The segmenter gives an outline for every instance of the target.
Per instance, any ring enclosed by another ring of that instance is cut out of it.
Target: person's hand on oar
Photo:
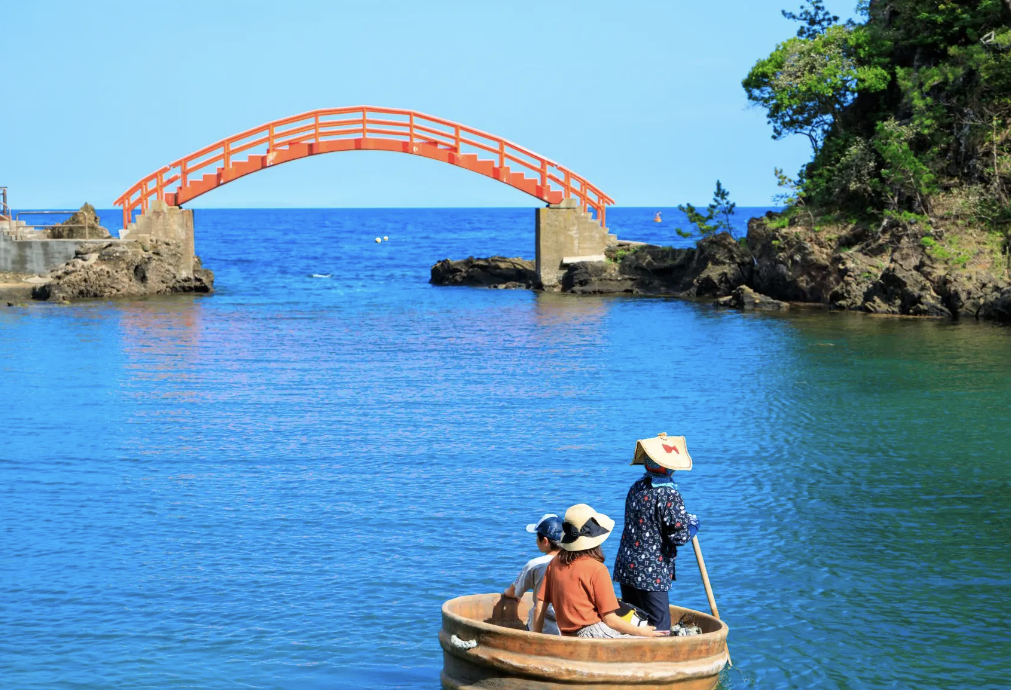
[[[694,539],[698,532],[700,528],[700,522],[698,516],[693,514],[689,514],[688,525],[689,539]]]

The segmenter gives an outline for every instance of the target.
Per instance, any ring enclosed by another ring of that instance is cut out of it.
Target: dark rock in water
[[[144,296],[177,293],[213,293],[214,272],[203,268],[198,257],[194,257],[190,271],[184,270],[187,255],[181,244],[172,240],[150,239],[142,242],[114,241],[82,245],[76,257],[50,273],[50,281],[35,288],[31,296],[38,300],[51,300],[59,302],[76,299]]]
[[[682,292],[683,277],[687,274],[695,253],[695,249],[678,249],[644,244],[622,254],[620,249],[606,254],[618,261],[617,271],[621,276],[634,281],[635,291],[641,294],[656,294]]]
[[[789,309],[790,305],[786,302],[780,301],[756,292],[750,288],[742,285],[736,288],[729,296],[718,299],[714,304],[720,307],[729,307],[744,310],[782,310]]]
[[[935,289],[948,310],[953,316],[968,317],[976,317],[980,315],[984,306],[990,299],[1001,291],[1002,283],[988,271],[981,270],[958,273],[944,274],[938,281]]]
[[[931,284],[924,276],[912,269],[893,263],[882,273],[865,294],[863,308],[870,313],[885,314],[901,314],[917,316],[950,316],[949,312],[933,289]]]
[[[750,275],[752,261],[750,251],[726,233],[701,239],[697,248],[676,248],[642,245],[629,250],[628,246],[610,247],[606,250],[607,261],[574,263],[568,266],[561,279],[561,291],[579,294],[675,294],[693,297],[714,297],[728,295],[736,287],[745,283]],[[432,266],[430,283],[438,285],[464,285],[503,288],[533,288],[539,286],[533,261],[500,257],[481,259],[469,258],[458,261],[444,260]]]
[[[635,278],[621,273],[618,265],[610,261],[602,262],[581,262],[570,265],[562,277],[561,283],[563,292],[570,292],[574,294],[605,294],[634,293],[637,283]]]
[[[635,286],[633,291],[638,294],[675,294],[693,297],[718,297],[728,295],[734,288],[747,282],[751,272],[752,260],[750,251],[732,238],[728,233],[721,233],[701,239],[696,248],[673,248],[648,245],[639,247],[621,257],[618,270],[621,275],[634,280]]]
[[[868,312],[882,314],[902,314],[920,316],[948,316],[950,313],[934,290],[933,285],[926,275],[926,257],[922,250],[911,243],[910,238],[899,238],[898,246],[892,248],[888,265],[872,283],[863,295],[863,308]]]
[[[1005,288],[989,297],[981,306],[978,312],[978,317],[1004,323],[1011,323],[1011,288]]]
[[[692,296],[701,297],[705,296],[716,297],[727,295],[737,287],[746,283],[751,276],[753,264],[752,255],[748,248],[739,243],[728,233],[721,233],[704,239],[699,242],[688,273],[685,277],[690,283],[685,293]]]
[[[936,249],[945,238],[945,230],[932,219],[929,224],[888,219],[879,224],[806,228],[773,212],[750,220],[746,246],[726,233],[702,238],[694,249],[622,244],[605,249],[605,261],[569,264],[561,279],[561,291],[577,294],[624,294],[730,298],[720,305],[746,309],[783,309],[787,302],[816,303],[879,314],[939,317],[970,316],[1011,322],[1011,285],[1000,264],[984,250],[953,260],[951,246],[958,250],[958,241],[952,241],[945,253]],[[497,257],[476,260],[472,257],[462,261],[443,261],[432,267],[432,283],[443,285],[475,285],[506,288],[538,286],[533,262]],[[989,271],[1001,271],[1003,278]]]
[[[755,266],[749,286],[776,299],[791,301],[827,303],[837,308],[882,314],[941,317],[978,316],[982,318],[997,318],[1001,308],[984,309],[986,304],[997,305],[994,296],[1009,285],[989,272],[988,257],[979,254],[975,263],[966,264],[968,256],[958,265],[930,251],[944,235],[944,229],[887,219],[878,226],[836,227],[816,229],[795,226],[777,227],[778,214],[769,215],[749,221],[748,243],[755,256]]]
[[[537,282],[535,266],[535,262],[518,258],[495,257],[477,259],[473,257],[456,261],[445,259],[432,266],[430,283],[437,285],[459,285],[485,287],[528,289],[533,288]]]
[[[106,228],[100,226],[99,219],[95,210],[91,205],[86,203],[67,220],[48,229],[47,234],[50,239],[105,239],[112,237]]]
[[[824,302],[839,283],[840,278],[832,262],[832,251],[825,241],[816,234],[773,230],[761,219],[750,219],[747,240],[754,257],[754,266],[749,285],[760,293],[769,295],[781,300],[808,302]]]
[[[596,262],[579,262],[569,265],[561,280],[561,291],[579,294],[675,294],[693,297],[714,297],[728,295],[736,287],[745,283],[750,275],[752,261],[750,251],[726,233],[701,239],[697,248],[676,248],[642,245],[630,249],[626,246],[609,247],[606,252],[607,260]],[[464,285],[503,288],[538,288],[534,261],[498,257],[482,259],[469,258],[459,261],[444,260],[432,266],[430,283],[438,285]]]

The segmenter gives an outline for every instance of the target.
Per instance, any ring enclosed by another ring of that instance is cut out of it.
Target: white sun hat
[[[572,506],[566,511],[564,521],[564,535],[560,541],[561,548],[567,551],[579,551],[588,549],[598,546],[608,538],[615,525],[615,521],[603,514],[597,512],[587,504],[578,504]]]
[[[645,458],[648,457],[657,464],[670,470],[692,470],[692,460],[688,452],[685,436],[668,436],[665,432],[661,432],[658,436],[637,441],[632,465],[640,465],[645,464]]]

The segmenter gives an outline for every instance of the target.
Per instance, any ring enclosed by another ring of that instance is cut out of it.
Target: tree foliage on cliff
[[[808,137],[816,153],[844,109],[851,104],[860,90],[870,93],[887,88],[889,74],[880,67],[858,65],[857,58],[862,36],[850,27],[834,25],[808,39],[797,37],[780,44],[770,56],[758,62],[743,83],[749,99],[765,108],[776,140],[791,134],[803,134]]]
[[[842,24],[825,10],[821,0],[808,0],[798,13],[784,11],[784,15],[801,23],[797,36],[781,42],[769,56],[758,61],[742,83],[749,100],[765,110],[775,138],[802,133],[812,142],[813,158],[799,173],[797,183],[807,204],[826,212],[879,217],[883,212],[928,214],[935,200],[956,189],[973,189],[974,218],[995,228],[1011,229],[1011,0],[982,0],[970,3],[932,0],[865,0],[858,6],[863,22]]]
[[[690,203],[679,205],[678,209],[685,214],[693,228],[687,231],[680,228],[675,230],[680,237],[701,239],[722,232],[728,232],[733,238],[734,232],[731,217],[735,212],[736,204],[730,200],[730,191],[717,179],[712,202],[708,206],[706,212],[702,213]]]

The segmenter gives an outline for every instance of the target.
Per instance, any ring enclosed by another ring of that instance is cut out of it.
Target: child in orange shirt
[[[566,510],[564,522],[564,535],[561,542],[562,551],[548,565],[538,595],[533,631],[542,633],[547,605],[553,605],[558,626],[563,635],[588,638],[643,637],[663,636],[650,626],[638,627],[617,616],[619,606],[600,546],[609,536],[614,525],[614,521],[585,504],[577,504]]]

